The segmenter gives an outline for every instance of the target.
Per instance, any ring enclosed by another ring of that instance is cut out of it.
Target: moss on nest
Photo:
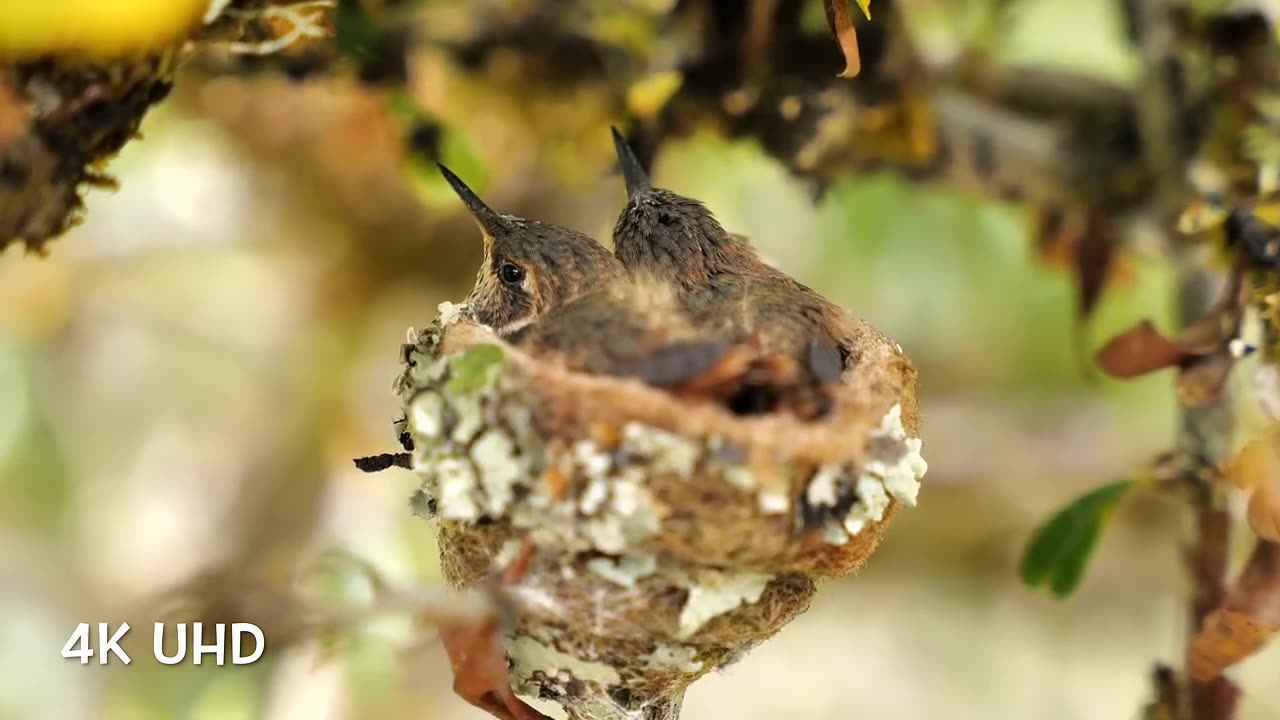
[[[474,586],[504,567],[524,541],[534,545],[528,568],[510,592],[518,611],[507,641],[513,686],[549,715],[576,718],[675,717],[687,684],[740,656],[807,608],[818,578],[852,573],[866,561],[899,507],[914,504],[924,465],[915,428],[914,371],[900,348],[864,326],[855,367],[847,373],[829,417],[809,424],[789,416],[738,417],[713,402],[688,401],[632,381],[572,372],[506,345],[447,304],[435,323],[405,346],[405,370],[396,383],[414,445],[414,467],[438,513],[443,573],[459,589]]]

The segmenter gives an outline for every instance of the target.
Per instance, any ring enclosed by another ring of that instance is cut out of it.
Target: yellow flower
[[[179,40],[199,24],[210,5],[210,0],[0,0],[0,57],[12,59],[33,57],[53,52],[72,52],[98,58],[124,55],[161,48]]]

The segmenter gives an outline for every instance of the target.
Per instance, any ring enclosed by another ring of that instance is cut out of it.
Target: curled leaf
[[[1248,613],[1219,609],[1208,616],[1188,651],[1188,666],[1191,677],[1202,682],[1212,679],[1234,663],[1257,652],[1269,638],[1273,631],[1257,623]]]
[[[1225,475],[1231,485],[1238,489],[1249,491],[1253,491],[1269,483],[1273,477],[1280,477],[1280,425],[1274,425],[1265,432],[1249,440],[1227,464]]]
[[[1227,668],[1258,651],[1280,628],[1280,545],[1263,540],[1259,542],[1223,605],[1208,616],[1188,647],[1187,658],[1188,671],[1192,678],[1201,682],[1213,679]]]
[[[1248,442],[1227,465],[1225,475],[1232,486],[1251,493],[1247,511],[1247,519],[1250,526],[1260,538],[1273,542],[1280,542],[1280,424],[1274,424],[1261,434]]]
[[[860,73],[861,65],[858,43],[849,0],[824,0],[824,7],[829,25],[835,35],[845,59],[846,67],[838,76],[844,78],[856,77]],[[869,19],[869,0],[856,0]]]
[[[1056,597],[1065,597],[1072,593],[1078,585],[1103,529],[1118,503],[1134,483],[1127,479],[1110,483],[1081,496],[1051,517],[1033,536],[1028,544],[1021,563],[1020,572],[1023,582],[1032,587],[1046,585]]]
[[[1247,512],[1248,523],[1257,535],[1264,540],[1274,543],[1280,543],[1280,479],[1273,472],[1267,482],[1256,490],[1250,499]]]
[[[439,634],[454,674],[454,690],[462,699],[498,718],[513,720],[551,720],[518,698],[510,683],[506,651],[503,644],[503,619],[498,612],[475,621],[440,625]],[[533,546],[526,542],[491,585],[491,591],[504,585],[517,583],[528,568]]]
[[[1160,333],[1147,319],[1109,340],[1095,355],[1095,361],[1103,371],[1115,378],[1127,379],[1174,366],[1180,370],[1175,389],[1180,403],[1186,407],[1203,407],[1219,396],[1237,360],[1251,350],[1237,339],[1240,321],[1240,306],[1235,282],[1238,276],[1234,275],[1223,300],[1203,318],[1182,330],[1177,336],[1170,338]]]
[[[1076,277],[1079,318],[1089,318],[1096,307],[1112,271],[1119,242],[1105,214],[1093,209],[1088,215],[1083,231],[1074,248],[1073,264]]]
[[[1109,340],[1095,355],[1095,361],[1104,372],[1116,378],[1132,378],[1165,368],[1179,366],[1189,359],[1189,353],[1159,332],[1149,320],[1143,320],[1133,327]]]

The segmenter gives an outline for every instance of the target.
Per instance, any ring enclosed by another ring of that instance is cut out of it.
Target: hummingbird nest
[[[442,568],[448,583],[459,589],[475,588],[502,570],[525,548],[527,568],[504,592],[513,608],[504,639],[512,689],[548,717],[589,719],[677,717],[685,688],[694,680],[733,661],[808,608],[818,579],[848,574],[863,566],[901,505],[913,505],[926,465],[919,452],[914,370],[901,348],[864,324],[830,414],[815,422],[779,413],[738,417],[716,402],[680,398],[634,380],[575,372],[511,346],[469,320],[463,307],[445,303],[434,323],[404,346],[405,367],[395,386],[405,411],[402,430],[413,443],[412,466],[423,482],[414,506],[437,519]]]

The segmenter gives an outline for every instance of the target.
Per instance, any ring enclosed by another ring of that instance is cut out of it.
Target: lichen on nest
[[[473,587],[507,565],[524,543],[533,546],[527,569],[509,592],[517,609],[506,642],[513,688],[548,716],[578,718],[676,717],[683,691],[694,679],[735,659],[806,609],[818,578],[848,574],[866,562],[898,507],[914,505],[925,466],[915,428],[914,373],[900,348],[873,331],[864,333],[856,372],[847,374],[830,417],[811,423],[784,416],[738,417],[716,403],[682,400],[633,380],[580,374],[512,348],[469,320],[465,307],[443,303],[435,323],[410,335],[396,389],[405,407],[404,429],[412,439],[414,469],[422,480],[417,506],[435,509],[445,576],[457,588]]]

